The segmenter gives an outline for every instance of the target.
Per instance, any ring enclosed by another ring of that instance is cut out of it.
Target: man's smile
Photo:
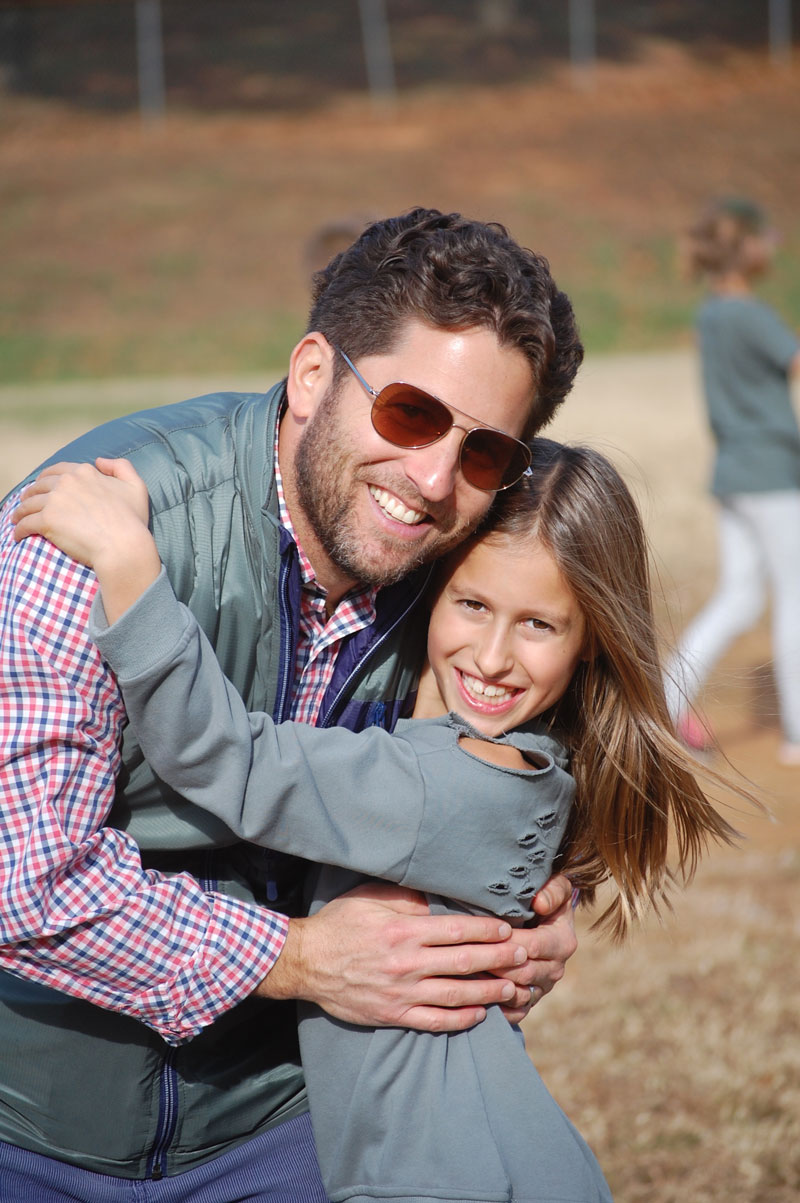
[[[384,489],[370,484],[369,492],[379,507],[387,516],[408,526],[415,526],[423,522],[428,516],[425,512],[408,507],[398,497]]]

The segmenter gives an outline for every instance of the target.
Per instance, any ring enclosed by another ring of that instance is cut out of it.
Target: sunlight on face
[[[506,537],[487,537],[472,545],[462,557],[454,553],[451,567],[432,608],[428,639],[428,660],[445,710],[457,712],[485,735],[499,735],[544,712],[562,697],[582,657],[585,641],[584,615],[549,550],[539,540],[519,546]]]
[[[304,532],[303,547],[314,565],[318,580],[328,588],[354,583],[384,584],[401,578],[419,564],[438,557],[461,542],[485,515],[493,496],[468,484],[459,468],[459,452],[465,431],[455,425],[443,438],[421,449],[395,447],[375,431],[370,417],[372,400],[352,373],[346,373],[339,390],[323,397],[297,445],[296,462],[298,498],[311,529]],[[501,345],[489,329],[446,330],[408,319],[392,351],[359,358],[358,367],[376,391],[395,381],[409,382],[469,414],[476,424],[495,426],[517,438],[529,416],[534,391],[530,365],[520,349]]]

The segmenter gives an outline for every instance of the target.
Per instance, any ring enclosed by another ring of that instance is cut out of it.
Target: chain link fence
[[[0,89],[104,109],[131,109],[144,101],[155,108],[266,110],[310,108],[344,92],[391,92],[435,85],[493,84],[540,77],[566,63],[584,67],[595,58],[621,60],[634,56],[642,38],[674,39],[702,56],[717,56],[737,47],[769,47],[774,59],[788,58],[794,0],[603,0],[311,0],[289,5],[283,0],[34,0],[0,0]]]

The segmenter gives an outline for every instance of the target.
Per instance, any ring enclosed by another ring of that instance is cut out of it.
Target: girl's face
[[[510,539],[488,537],[472,545],[459,561],[457,552],[452,558],[453,566],[432,608],[428,638],[428,660],[445,708],[464,717],[482,734],[494,736],[511,729],[545,711],[562,697],[583,654],[585,639],[584,615],[549,551],[537,541],[518,548]]]

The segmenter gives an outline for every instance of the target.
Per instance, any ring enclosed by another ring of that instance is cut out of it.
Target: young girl
[[[685,245],[690,274],[706,281],[710,289],[697,317],[704,390],[710,424],[717,446],[711,490],[719,503],[719,584],[713,597],[684,632],[667,677],[670,706],[686,744],[701,750],[710,744],[709,734],[690,709],[723,651],[757,621],[764,609],[767,586],[771,589],[774,663],[783,738],[777,757],[786,766],[800,766],[800,432],[792,403],[790,380],[800,372],[800,340],[769,307],[754,296],[753,286],[770,268],[776,241],[763,212],[748,200],[728,197],[709,206],[690,230]]]
[[[303,829],[303,851],[326,863],[308,882],[312,910],[356,883],[351,867],[429,890],[432,910],[482,907],[521,923],[557,858],[589,898],[607,880],[612,899],[599,921],[621,936],[630,921],[662,895],[669,878],[667,847],[674,834],[679,876],[689,878],[708,837],[730,841],[735,833],[703,796],[667,716],[653,624],[645,538],[635,503],[611,463],[595,452],[538,439],[533,446],[533,477],[498,498],[491,524],[444,560],[431,612],[427,656],[414,713],[393,735],[374,728],[360,734],[288,724],[275,727],[266,715],[247,715],[190,613],[173,598],[142,520],[118,495],[121,484],[82,473],[67,480],[54,514],[45,476],[19,506],[18,537],[44,531],[67,552],[96,569],[105,611],[96,603],[93,636],[116,673],[141,747],[157,772],[184,797],[218,815],[241,837],[295,853],[291,832]],[[473,1030],[450,1035],[354,1028],[301,1004],[301,1046],[315,1136],[325,1185],[333,1202],[454,1200],[581,1203],[611,1198],[595,1158],[544,1087],[518,1035],[495,1009]],[[99,460],[100,467],[123,477],[125,490],[138,488],[129,466]],[[458,827],[450,822],[453,795],[467,803]],[[570,748],[572,779],[566,772],[565,745]]]

